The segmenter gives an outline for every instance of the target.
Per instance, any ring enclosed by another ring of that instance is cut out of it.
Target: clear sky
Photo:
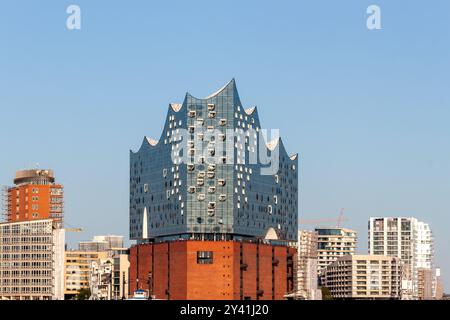
[[[450,2],[446,0],[424,1],[345,0],[275,1],[250,0],[242,1],[130,1],[54,0],[42,1],[4,0],[0,4],[0,184],[11,184],[15,170],[36,165],[55,169],[59,181],[65,185],[66,222],[69,226],[85,228],[84,234],[69,234],[68,241],[73,242],[106,233],[128,235],[128,202],[129,150],[139,148],[144,135],[159,138],[169,102],[182,102],[186,90],[199,97],[210,94],[235,77],[243,104],[249,107],[257,104],[263,126],[267,128],[279,128],[288,152],[301,154],[299,196],[301,219],[337,218],[340,208],[346,208],[347,226],[359,231],[359,252],[367,251],[367,222],[369,217],[394,215],[415,216],[431,224],[436,239],[436,255],[446,280],[446,288],[450,288],[449,227],[450,219]],[[369,31],[366,27],[366,9],[372,3],[381,7],[382,30]],[[69,31],[66,27],[66,9],[71,3],[81,6],[81,30]]]

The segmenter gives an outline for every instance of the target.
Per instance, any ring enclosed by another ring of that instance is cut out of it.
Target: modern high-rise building
[[[320,276],[322,272],[326,267],[339,258],[348,255],[353,255],[355,252],[357,239],[357,235],[356,231],[344,228],[337,227],[333,228],[322,227],[314,229],[318,235],[318,272]]]
[[[14,181],[14,187],[7,188],[7,205],[6,218],[7,222],[14,222],[46,219],[63,220],[63,186],[55,182],[55,177],[52,170],[44,170],[36,169],[34,170],[22,170],[17,172]]]
[[[240,100],[234,80],[214,94],[201,100],[187,93],[183,104],[170,104],[162,135],[159,140],[145,138],[139,151],[130,153],[130,238],[141,243],[149,240],[184,239],[227,240],[249,238],[265,238],[268,233],[274,233],[278,239],[296,242],[298,229],[298,155],[288,155],[279,137],[270,142],[260,139],[263,133],[256,108],[245,109]]]
[[[321,290],[318,289],[318,269],[317,265],[318,257],[318,236],[317,232],[313,231],[302,230],[299,231],[298,250],[297,254],[298,258],[297,268],[297,292],[293,298],[305,300],[321,300]]]
[[[442,300],[443,298],[444,293],[443,282],[441,276],[441,270],[440,268],[436,268],[435,270],[435,274],[436,282],[434,292],[434,298],[437,300]]]
[[[199,299],[217,298],[234,299],[278,299],[293,290],[293,262],[298,229],[298,155],[288,155],[276,131],[267,133],[261,126],[256,108],[245,108],[241,103],[234,79],[210,97],[202,99],[187,94],[182,104],[170,104],[162,135],[159,140],[145,138],[138,152],[130,152],[130,238],[139,244],[131,250],[130,288],[149,290],[156,298]],[[151,266],[139,267],[142,261],[152,262]],[[161,254],[170,258],[160,262]],[[175,276],[180,278],[176,283],[172,283]]]
[[[0,223],[0,299],[13,300],[64,300],[64,248],[65,244],[64,231],[58,222],[51,219]]]
[[[323,270],[323,286],[327,287],[334,299],[350,299],[377,300],[400,299],[401,289],[401,284],[402,264],[400,259],[396,257],[376,255],[378,256],[362,255],[347,255],[336,260]]]
[[[402,286],[402,299],[419,299],[419,269],[425,269],[434,270],[434,242],[432,233],[428,224],[420,221],[412,217],[374,217],[369,219],[369,253],[372,255],[384,255],[395,256],[401,258],[404,264]]]

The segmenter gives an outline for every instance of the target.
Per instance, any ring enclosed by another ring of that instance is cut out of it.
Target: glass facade
[[[217,92],[203,100],[187,94],[183,104],[170,104],[162,136],[159,141],[145,138],[139,152],[130,152],[130,238],[142,242],[175,239],[227,240],[243,238],[266,238],[266,234],[276,234],[274,239],[296,241],[298,226],[298,160],[296,155],[288,157],[280,138],[274,146],[267,146],[266,141],[259,139],[261,128],[256,108],[243,109],[234,80]],[[261,148],[266,155],[279,154],[273,174],[262,174],[262,168],[267,167],[261,156]],[[256,157],[258,161],[249,161]]]

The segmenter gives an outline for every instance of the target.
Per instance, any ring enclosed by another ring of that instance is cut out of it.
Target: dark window
[[[209,251],[198,251],[197,254],[197,263],[200,264],[213,264],[213,252]]]

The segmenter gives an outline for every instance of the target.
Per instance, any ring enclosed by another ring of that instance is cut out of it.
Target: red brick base
[[[285,295],[293,290],[293,262],[296,258],[296,249],[288,247],[246,242],[226,241],[193,241],[189,240],[152,244],[137,245],[131,248],[130,257],[130,277],[129,281],[131,294],[138,289],[147,290],[158,299],[181,300],[283,300]],[[212,264],[198,264],[198,251],[207,251],[213,253]]]

